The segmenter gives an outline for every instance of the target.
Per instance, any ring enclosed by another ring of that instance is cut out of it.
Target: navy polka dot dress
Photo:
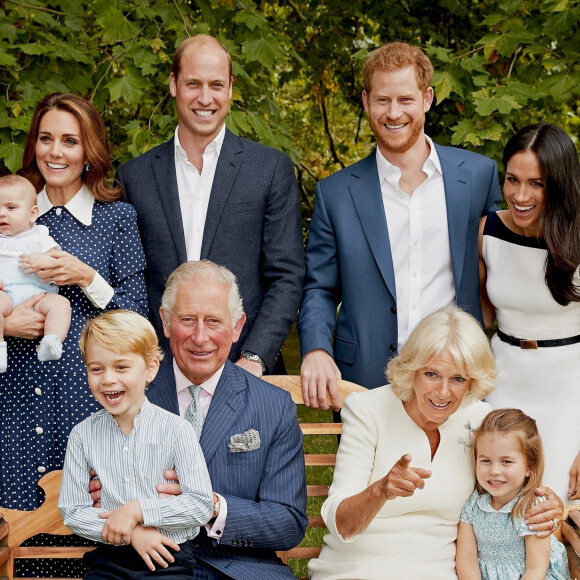
[[[45,472],[62,468],[68,435],[73,426],[100,408],[90,393],[84,364],[78,345],[80,333],[86,321],[98,315],[102,311],[91,303],[78,286],[60,287],[60,293],[69,299],[72,309],[72,321],[61,360],[42,363],[37,360],[37,347],[41,339],[27,340],[8,337],[8,371],[0,376],[0,506],[23,510],[33,510],[43,502],[43,496],[36,483]],[[123,202],[103,203],[96,200],[93,206],[92,224],[86,227],[63,207],[53,207],[38,219],[38,223],[47,226],[51,235],[62,248],[96,270],[114,288],[115,294],[105,310],[120,308],[131,309],[147,317],[147,300],[144,279],[145,259],[137,227],[136,215],[132,206]]]

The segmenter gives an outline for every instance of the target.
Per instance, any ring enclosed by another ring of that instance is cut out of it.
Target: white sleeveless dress
[[[497,363],[498,377],[496,390],[486,399],[494,408],[513,407],[520,409],[536,420],[543,443],[546,458],[543,483],[551,487],[567,504],[569,470],[580,449],[580,343],[570,345],[526,350],[501,341],[496,333],[491,342]],[[487,290],[489,298],[495,308],[499,328],[506,334],[523,339],[559,339],[580,335],[580,302],[573,302],[564,308],[554,300],[545,282],[544,268],[547,252],[545,241],[518,235],[507,228],[497,214],[490,214],[485,225],[482,250],[487,269]],[[575,275],[575,284],[580,284],[578,270]]]

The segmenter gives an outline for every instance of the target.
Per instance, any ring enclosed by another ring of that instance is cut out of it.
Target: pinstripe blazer
[[[262,381],[227,360],[205,420],[200,441],[214,490],[226,499],[228,508],[225,530],[219,544],[208,538],[195,539],[194,555],[199,566],[204,564],[221,571],[238,580],[293,578],[290,568],[283,565],[273,550],[285,550],[295,546],[302,540],[307,525],[305,472],[302,445],[302,435],[297,421],[296,408],[288,393]],[[174,413],[179,413],[172,358],[167,355],[156,378],[148,388],[147,397],[150,401]],[[231,453],[228,447],[232,435],[242,433],[251,428],[260,432],[261,448],[249,452]]]

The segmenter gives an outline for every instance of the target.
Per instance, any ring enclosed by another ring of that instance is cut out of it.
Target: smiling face
[[[217,41],[192,42],[185,50],[181,58],[179,75],[176,77],[172,72],[170,78],[170,91],[176,102],[179,124],[179,138],[184,146],[193,143],[202,149],[213,140],[222,128],[229,110],[232,93],[232,81],[227,55]]]
[[[369,92],[363,91],[363,103],[369,117],[369,124],[376,138],[382,154],[388,159],[390,154],[396,154],[403,153],[409,150],[424,137],[424,130],[425,114],[430,108],[433,98],[433,89],[429,86],[424,93],[418,87],[414,66],[394,70],[375,70],[372,79],[372,87]]]
[[[229,304],[229,286],[213,283],[197,286],[184,282],[177,288],[174,305],[171,311],[170,320],[166,320],[164,313],[160,310],[164,328],[165,336],[169,338],[173,356],[181,372],[195,385],[200,385],[214,375],[225,362],[230,352],[232,344],[238,341],[245,319],[244,314],[233,327]]]
[[[449,416],[459,408],[469,388],[470,380],[462,375],[453,358],[448,352],[444,351],[431,360],[426,366],[416,371],[413,387],[413,396],[411,400],[404,403],[405,409],[414,422],[426,432],[437,428],[447,420]]]
[[[85,360],[87,368],[89,388],[96,400],[110,413],[114,416],[121,429],[126,433],[130,432],[133,426],[133,420],[138,413],[144,401],[146,385],[152,381],[156,374],[160,364],[156,357],[147,363],[141,355],[134,353],[122,353],[114,352],[106,348],[90,336],[85,343]]]
[[[539,162],[536,155],[531,151],[525,151],[514,154],[507,163],[504,185],[504,196],[509,208],[513,225],[516,232],[526,236],[536,237],[540,235],[540,228],[539,219],[545,204],[546,196],[546,190]]]
[[[479,485],[492,496],[491,504],[497,511],[515,497],[524,485],[526,478],[530,476],[529,466],[521,450],[520,444],[515,436],[505,433],[485,433],[478,438],[477,445],[476,475]]]
[[[46,112],[40,121],[35,151],[37,165],[46,183],[46,190],[52,202],[58,196],[57,204],[63,204],[70,200],[79,190],[82,186],[82,174],[87,161],[79,121],[75,116],[67,111],[57,109],[53,109]]]
[[[35,222],[38,215],[38,207],[36,204],[36,193],[31,183],[25,182],[24,184],[12,185],[3,185],[0,189],[0,234],[8,236],[14,236],[29,230]]]

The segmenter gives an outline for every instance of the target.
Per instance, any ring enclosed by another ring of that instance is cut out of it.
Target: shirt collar
[[[212,142],[207,145],[204,151],[204,155],[213,152],[219,157],[225,136],[226,126],[225,128],[225,122],[222,127]],[[187,157],[187,154],[180,142],[178,133],[179,125],[176,128],[174,135],[174,139],[175,155],[188,163],[190,163]]]
[[[178,393],[188,389],[192,385],[192,381],[187,378],[181,371],[178,366],[175,359],[173,361],[173,366],[176,384],[176,389]],[[210,378],[199,386],[213,397],[219,381],[223,372],[225,366],[225,362]]]
[[[81,188],[69,202],[64,206],[71,215],[85,226],[90,226],[92,222],[92,212],[95,199],[88,187],[84,183]],[[45,187],[39,192],[37,199],[37,204],[39,208],[39,216],[43,215],[55,207],[49,199]]]
[[[143,404],[142,404],[138,413],[135,417],[133,423],[133,429],[136,429],[141,420],[149,413],[151,412],[152,403],[149,402],[146,396],[145,396]],[[104,409],[102,409],[99,412],[103,413],[105,417],[107,417],[109,421],[120,429],[117,422],[115,418],[111,413]]]
[[[519,494],[498,510],[494,509],[491,504],[491,497],[489,493],[486,493],[478,495],[477,500],[478,507],[484,512],[501,513],[510,513],[513,507],[520,497]]]
[[[397,176],[397,183],[401,173],[400,169],[396,166],[390,163],[383,155],[377,146],[376,153],[376,160],[379,177],[379,182],[382,183],[385,178],[387,179],[393,176]],[[430,147],[430,153],[423,166],[423,171],[430,177],[436,171],[442,174],[441,165],[433,142],[429,136],[425,135],[425,139]]]

